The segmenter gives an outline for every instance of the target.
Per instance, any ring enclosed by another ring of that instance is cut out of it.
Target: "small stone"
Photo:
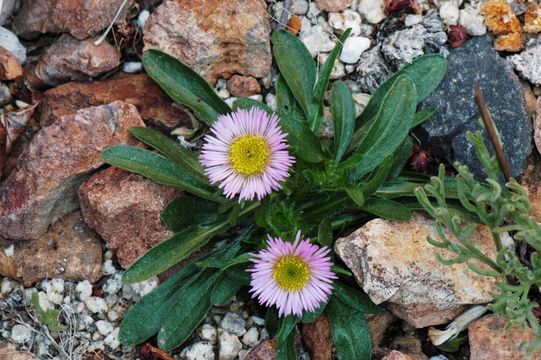
[[[458,24],[459,14],[459,9],[455,1],[446,1],[441,4],[439,12],[442,22],[447,25],[456,25]]]
[[[352,1],[353,0],[315,0],[315,2],[318,8],[323,11],[332,12],[336,12],[341,11],[345,9],[351,5]]]
[[[257,316],[251,316],[250,318],[253,323],[259,326],[264,326],[265,324],[265,319],[262,318]]]
[[[469,36],[481,36],[486,34],[487,29],[485,24],[484,19],[480,12],[478,8],[470,5],[466,5],[463,9],[460,10],[459,20],[459,24],[465,27],[467,31]]]
[[[197,342],[182,350],[181,355],[181,359],[188,360],[214,360],[215,356],[212,344],[204,341],[202,342]]]
[[[242,344],[236,335],[230,333],[226,331],[224,331],[219,334],[219,360],[231,360],[235,359],[242,348]]]
[[[103,341],[104,345],[109,346],[112,350],[116,350],[120,345],[119,335],[120,327],[117,327],[112,330]]]
[[[128,61],[123,64],[123,72],[128,73],[137,73],[142,71],[143,69],[143,64],[140,62],[139,62]]]
[[[0,26],[0,47],[4,48],[13,54],[16,58],[19,64],[23,64],[26,60],[26,49],[20,42],[17,36],[7,29]]]
[[[54,279],[48,280],[43,282],[42,285],[46,292],[48,300],[57,305],[61,304],[63,299],[64,289],[64,279]]]
[[[100,320],[95,323],[99,333],[104,336],[106,336],[112,332],[113,330],[113,326],[110,322],[102,320]]]
[[[293,14],[300,15],[304,15],[308,12],[309,8],[309,4],[307,0],[293,0],[291,4],[291,8],[290,10]]]
[[[357,281],[375,304],[386,302],[389,309],[395,315],[417,328],[446,323],[461,313],[467,304],[482,304],[490,302],[497,291],[496,285],[497,279],[480,275],[470,270],[466,264],[454,264],[451,270],[437,260],[436,254],[446,257],[448,251],[434,247],[426,241],[429,235],[437,239],[436,230],[434,221],[421,214],[414,214],[408,222],[392,222],[380,219],[371,220],[358,230],[347,237],[338,239],[335,244],[335,251],[354,274]],[[490,231],[484,227],[478,227],[469,240],[491,258],[495,258],[496,249]],[[459,241],[447,232],[446,232],[450,241]]]
[[[137,283],[130,284],[134,293],[140,297],[143,297],[148,294],[158,286],[159,281],[157,276],[155,276],[147,280]]]
[[[5,295],[9,294],[17,284],[7,278],[2,278],[2,280],[0,284],[0,298]]]
[[[470,360],[502,359],[509,360],[521,360],[526,358],[524,353],[519,350],[523,343],[530,344],[535,337],[531,329],[514,326],[509,328],[505,329],[506,321],[495,315],[487,315],[477,320],[469,326],[468,333],[470,348]],[[533,354],[532,359],[539,359],[541,356],[541,350],[538,350]]]
[[[369,23],[373,24],[377,24],[387,17],[384,11],[385,7],[385,0],[360,0],[357,10],[362,14]]]
[[[229,92],[232,96],[239,97],[248,97],[260,93],[261,89],[260,85],[256,79],[252,77],[239,75],[233,75],[227,82],[227,88]]]
[[[369,49],[371,44],[371,40],[365,37],[358,37],[354,36],[348,38],[345,42],[342,51],[340,55],[340,61],[349,64],[354,64],[358,62],[360,57],[365,51]]]
[[[27,85],[32,89],[37,90],[53,86],[69,81],[83,81],[100,75],[116,67],[120,64],[120,52],[116,47],[106,42],[96,45],[93,38],[81,41],[76,39],[70,35],[64,34],[55,41],[40,58],[36,64],[34,64],[25,71],[25,80]]]
[[[14,54],[2,47],[0,47],[0,80],[14,80],[20,78],[23,74],[23,70],[17,59]]]
[[[405,18],[404,23],[406,27],[409,27],[414,25],[419,24],[422,22],[423,18],[421,15],[412,14],[408,14]]]
[[[328,17],[328,22],[331,27],[336,30],[340,34],[344,33],[347,29],[352,28],[351,36],[356,36],[360,35],[361,31],[361,18],[360,14],[352,10],[347,9],[341,12],[330,13]]]
[[[113,264],[113,263],[111,259],[107,259],[103,264],[102,273],[104,275],[112,275],[116,273],[117,271]]]
[[[276,357],[276,347],[274,339],[270,340],[265,340],[250,351],[245,358],[245,360],[274,360]]]
[[[244,319],[239,315],[235,313],[228,312],[223,318],[220,323],[220,327],[225,330],[237,336],[242,336],[246,331],[245,327],[246,323]]]
[[[507,59],[513,66],[524,78],[528,80],[535,85],[541,86],[541,44],[529,48],[519,54],[514,55],[507,58]]]
[[[203,324],[199,329],[199,336],[202,340],[206,340],[210,342],[212,344],[216,343],[217,335],[217,331],[215,327],[209,324]]]
[[[141,32],[142,31],[144,30],[144,27],[150,15],[150,12],[147,10],[143,10],[139,13],[136,23],[137,25]]]
[[[119,273],[112,275],[105,283],[102,287],[102,289],[105,293],[110,294],[115,294],[121,290],[122,286],[122,282],[121,277],[123,276]]]
[[[325,53],[332,51],[335,45],[335,42],[331,40],[329,33],[322,25],[308,26],[304,26],[304,23],[300,35],[300,39],[305,45],[312,56],[313,57],[322,52]]]
[[[11,338],[15,343],[22,344],[28,343],[31,340],[32,336],[32,332],[27,326],[18,324],[13,326],[11,330]]]
[[[246,332],[242,338],[242,342],[246,345],[250,347],[255,347],[260,342],[259,339],[259,333],[256,327],[252,327]]]
[[[316,321],[302,325],[301,330],[302,337],[312,360],[328,360],[333,358],[333,347],[334,347],[329,319],[324,315],[317,317]]]
[[[91,296],[84,300],[84,302],[87,307],[91,312],[95,314],[99,314],[106,313],[108,309],[108,306],[104,298],[93,296]]]
[[[384,81],[390,74],[391,70],[384,59],[381,52],[381,46],[378,45],[362,54],[358,65],[356,69],[359,76],[357,83],[362,91],[369,93],[373,93]]]
[[[41,291],[39,292],[38,293],[38,302],[40,307],[45,311],[51,310],[54,309],[54,306],[50,301],[46,293]],[[30,302],[34,303],[31,297]]]
[[[537,33],[541,32],[541,5],[529,5],[527,9],[525,14],[524,25],[524,32],[529,33]]]

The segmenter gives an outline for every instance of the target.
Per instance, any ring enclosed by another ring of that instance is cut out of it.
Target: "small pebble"
[[[42,285],[46,292],[48,300],[54,304],[58,305],[62,303],[63,299],[64,287],[64,279],[53,279],[51,280],[47,280],[42,283]]]
[[[235,313],[228,312],[224,317],[220,323],[220,327],[225,330],[235,335],[241,336],[247,332],[245,328],[246,322],[242,317]]]
[[[371,44],[371,40],[367,38],[363,37],[349,37],[345,42],[342,52],[340,56],[340,61],[349,64],[354,64],[359,61],[359,59],[363,52],[369,49]]]
[[[98,331],[101,335],[106,336],[111,333],[113,329],[113,325],[110,322],[102,320],[100,320],[96,322],[96,326]]]
[[[103,298],[91,296],[84,300],[85,303],[88,309],[93,313],[103,313],[107,312],[108,308],[108,306],[106,302]]]
[[[136,73],[141,72],[143,68],[143,64],[140,62],[136,62],[128,61],[123,63],[123,72],[128,73]]]
[[[79,300],[83,301],[85,300],[92,295],[92,287],[91,283],[87,280],[83,280],[85,281],[80,282],[76,285],[75,290],[77,296]]]
[[[32,335],[32,331],[26,326],[24,325],[18,324],[13,326],[11,330],[11,338],[15,343],[22,344],[28,343],[31,339]]]
[[[230,333],[226,331],[219,333],[219,360],[231,360],[235,359],[242,348],[242,344],[236,335]]]
[[[242,338],[242,342],[246,345],[250,347],[254,347],[259,344],[259,333],[256,327],[252,327],[246,332]]]
[[[199,336],[202,340],[206,340],[213,344],[216,342],[217,336],[217,332],[216,328],[209,324],[205,324],[200,327],[199,332]]]
[[[215,358],[213,347],[210,343],[204,341],[202,342],[197,342],[186,348],[182,350],[181,355],[181,359],[190,360],[214,360]]]

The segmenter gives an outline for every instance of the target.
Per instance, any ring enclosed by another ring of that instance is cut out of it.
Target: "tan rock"
[[[524,46],[524,35],[520,32],[514,32],[516,33],[511,33],[503,35],[498,36],[495,41],[494,48],[499,51],[516,52],[523,50]]]
[[[219,77],[228,78],[235,73],[260,78],[269,73],[272,61],[270,49],[270,25],[265,1],[261,0],[174,0],[163,2],[150,17],[145,26],[144,36],[145,50],[157,49],[174,56],[190,66],[213,85]]]
[[[529,5],[526,10],[524,22],[524,31],[527,33],[537,33],[541,32],[541,5]]]
[[[0,360],[34,360],[37,358],[32,354],[31,353],[24,351],[18,351],[14,345],[10,344],[8,344],[8,345],[0,347]]]
[[[489,0],[482,3],[480,9],[488,29],[498,36],[495,41],[494,48],[499,51],[518,52],[524,48],[524,37],[522,33],[522,25],[516,15],[514,14],[510,5],[506,0]]]
[[[45,234],[31,242],[18,242],[13,244],[0,239],[0,275],[9,277],[22,282],[27,286],[46,278],[61,278],[74,281],[87,280],[94,283],[101,278],[102,258],[102,250],[100,241],[96,234],[87,227],[83,221],[80,211],[76,211],[66,216],[50,227]],[[12,249],[13,255],[7,255]]]
[[[18,62],[16,57],[11,52],[7,50],[0,46],[0,80],[4,81],[7,80],[14,80],[23,76],[23,72],[22,66]]]
[[[522,360],[526,358],[524,353],[518,350],[522,343],[530,344],[534,338],[532,330],[528,328],[512,327],[506,330],[504,328],[507,321],[494,315],[486,315],[469,326],[468,331],[470,350],[470,360],[502,359],[509,360]],[[533,355],[532,359],[541,359],[541,350],[539,350]]]
[[[276,347],[274,339],[270,339],[262,342],[251,350],[246,356],[244,360],[274,360],[276,357]]]
[[[106,42],[102,42],[99,46],[94,44],[95,38],[91,38],[83,41],[77,39],[69,35],[64,34],[54,43],[38,61],[27,70],[25,76],[26,83],[32,90],[38,90],[72,80],[73,81],[84,81],[102,74],[115,68],[120,65],[120,52],[116,47]]]
[[[315,2],[317,7],[321,10],[329,12],[339,12],[345,9],[351,5],[352,1],[353,0],[316,0]]]
[[[256,79],[248,76],[234,75],[228,80],[227,84],[227,88],[231,95],[237,97],[247,97],[261,93],[261,89],[260,85]]]
[[[69,83],[58,86],[45,92],[41,98],[37,111],[41,126],[47,126],[61,116],[74,114],[78,109],[94,106],[107,104],[119,100],[135,106],[142,117],[149,126],[156,125],[171,130],[179,126],[187,126],[191,125],[190,118],[182,108],[173,105],[173,101],[159,88],[154,81],[145,74],[130,75],[124,74],[105,81],[95,81],[91,83]]]
[[[76,38],[81,40],[98,34],[101,30],[106,28],[113,20],[123,0],[111,0],[107,1],[99,0],[25,0],[15,18],[12,25],[15,33],[24,37],[32,36],[36,33],[56,33],[67,32]],[[133,4],[133,0],[128,0],[127,4],[123,8],[114,24],[119,24],[125,21],[130,8]]]
[[[161,223],[160,215],[167,203],[181,194],[180,190],[160,185],[141,176],[112,167],[93,176],[80,187],[79,196],[81,207],[85,220],[89,227],[95,229],[106,242],[108,247],[116,252],[117,257],[122,267],[127,268],[138,258],[151,248],[173,234]]]
[[[494,278],[479,275],[473,272],[464,264],[449,266],[444,265],[437,260],[436,253],[446,257],[451,255],[445,250],[436,248],[428,243],[427,235],[437,238],[434,221],[421,214],[416,213],[409,222],[393,222],[380,219],[372,220],[347,237],[338,239],[335,245],[335,251],[354,274],[357,281],[375,304],[387,302],[389,308],[396,316],[405,320],[413,326],[419,328],[446,323],[460,313],[465,305],[489,303],[493,298],[492,294],[497,292]],[[494,258],[496,250],[488,229],[479,226],[471,239],[487,256]]]
[[[301,331],[301,335],[308,351],[310,355],[310,359],[317,360],[333,360],[333,340],[329,320],[325,315],[321,315],[312,323],[302,325]]]
[[[76,114],[62,117],[49,126],[41,129],[35,136],[20,158],[17,166],[0,187],[0,236],[10,239],[22,240],[35,239],[44,234],[49,225],[78,207],[77,192],[79,185],[91,175],[92,171],[103,165],[101,154],[104,149],[113,145],[122,143],[133,144],[137,143],[130,135],[128,129],[134,126],[145,126],[134,106],[119,101],[106,105],[79,110]]]

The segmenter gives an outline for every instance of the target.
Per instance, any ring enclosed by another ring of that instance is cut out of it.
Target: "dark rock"
[[[466,137],[467,131],[483,130],[479,109],[473,95],[473,85],[478,83],[499,133],[503,148],[511,167],[512,174],[515,178],[525,170],[527,157],[532,152],[532,127],[528,117],[527,107],[523,97],[520,82],[510,66],[492,47],[490,38],[486,36],[472,39],[462,46],[450,51],[448,70],[443,82],[433,94],[423,102],[421,108],[434,108],[439,111],[420,127],[419,134],[426,144],[432,155],[452,161],[459,161],[469,166],[470,170],[481,180],[485,177],[473,147]],[[492,152],[492,146],[485,130],[485,142]]]

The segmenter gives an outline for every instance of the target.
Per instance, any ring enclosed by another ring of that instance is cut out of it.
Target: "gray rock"
[[[15,5],[15,0],[3,0],[0,4],[0,26],[3,25],[13,12]]]
[[[26,49],[20,42],[16,35],[12,33],[12,32],[5,28],[0,26],[0,46],[13,53],[20,64],[24,63],[26,60]]]
[[[517,71],[525,78],[537,86],[541,86],[541,43],[528,49],[518,54],[509,57],[508,59]]]
[[[498,130],[505,154],[510,163],[512,174],[515,178],[525,170],[527,156],[532,152],[532,128],[528,115],[519,80],[512,70],[510,65],[493,50],[490,38],[486,36],[472,39],[462,46],[450,52],[447,74],[443,81],[433,94],[423,102],[421,108],[436,108],[438,112],[420,127],[419,134],[433,155],[452,161],[459,161],[469,166],[470,170],[480,179],[484,178],[483,170],[475,155],[474,149],[466,137],[466,132],[481,130],[480,112],[473,96],[473,85],[478,82]],[[488,136],[484,130],[486,146],[492,149]]]
[[[14,326],[13,327],[11,331],[11,338],[15,343],[22,344],[26,343],[30,341],[32,336],[32,332],[27,326],[18,324]]]
[[[390,75],[391,71],[383,58],[381,51],[381,46],[377,44],[377,46],[363,53],[360,58],[359,65],[356,70],[359,76],[357,82],[357,83],[362,90],[369,93],[373,93],[387,78]]]

